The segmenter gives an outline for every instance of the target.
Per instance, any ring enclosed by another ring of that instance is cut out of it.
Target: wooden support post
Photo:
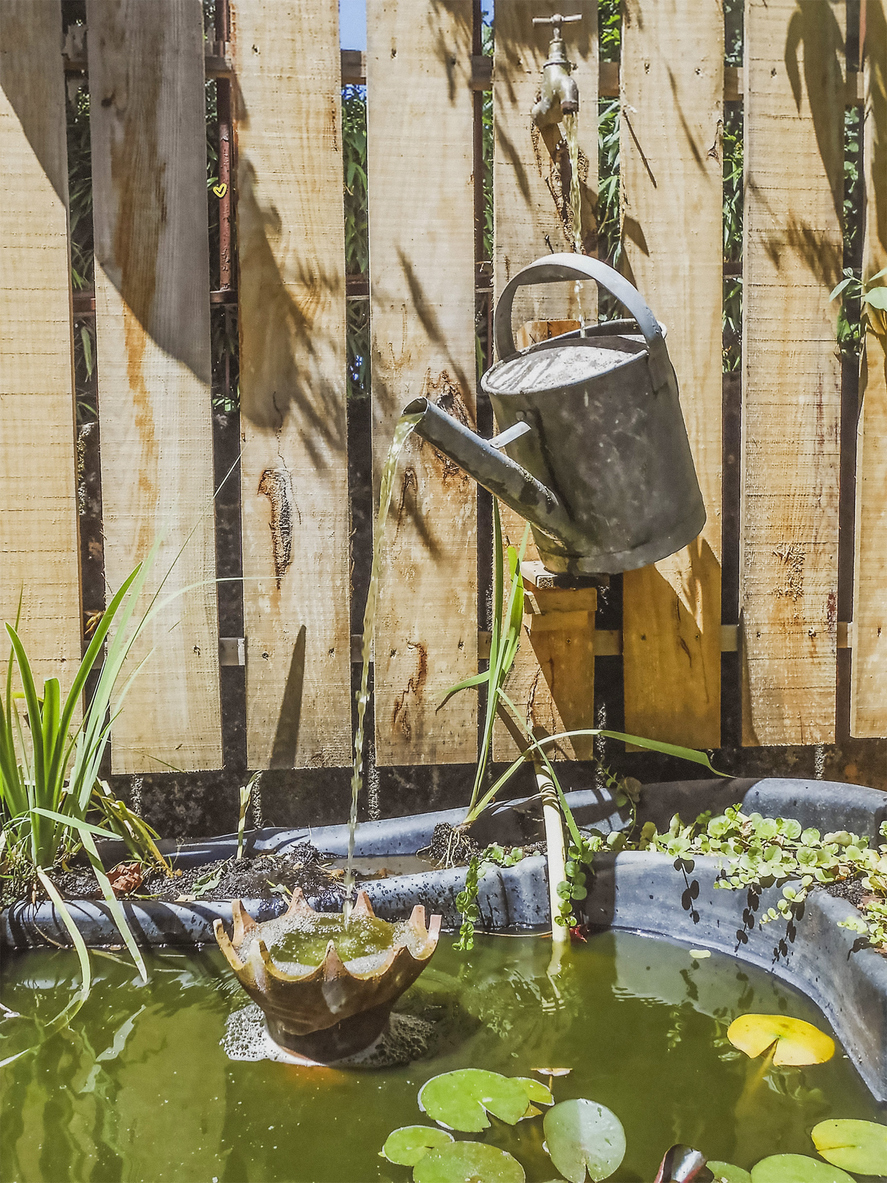
[[[887,311],[873,312],[865,337],[859,392],[861,410],[858,429],[852,677],[851,690],[851,735],[863,737],[887,736],[887,543]],[[863,279],[867,280],[887,266],[887,79],[887,0],[866,0],[863,50],[865,57],[864,151],[866,215]]]
[[[68,191],[63,67],[60,50],[61,10],[57,0],[35,5],[29,0],[0,0],[0,261],[0,605],[0,622],[15,622],[20,596],[22,609],[20,632],[39,685],[46,676],[59,676],[65,694],[79,664],[82,636],[77,526],[74,394],[70,309],[70,262],[67,234]],[[9,647],[5,631],[0,636],[0,672],[4,676]]]
[[[244,611],[247,646],[247,757],[249,768],[335,767],[349,764],[351,731],[348,465],[346,441],[346,332],[338,8],[324,0],[282,5],[276,0],[248,0],[232,10],[232,35],[236,74],[237,209],[239,273]]]
[[[626,0],[623,9],[621,164],[623,238],[628,274],[668,330],[667,345],[679,382],[682,408],[707,513],[705,531],[689,546],[654,565],[625,573],[623,600],[625,730],[632,734],[693,747],[718,747],[720,740],[722,309],[722,160],[724,24],[719,5],[696,6],[692,0]]]
[[[136,612],[148,610],[150,597],[164,580],[162,597],[172,597],[148,625],[131,659],[133,663],[153,651],[131,688],[112,734],[112,765],[116,772],[216,769],[222,764],[217,609],[214,542],[205,111],[202,8],[199,0],[87,0],[95,241],[97,353],[106,577],[115,590],[160,537],[164,540],[149,579],[149,592]]]
[[[831,3],[797,5],[794,0],[746,0],[745,136],[743,462],[740,585],[743,740],[747,745],[832,743],[835,735],[838,554],[838,506],[841,369],[836,340],[837,305],[828,295],[840,277],[842,261],[844,41],[843,6]]]

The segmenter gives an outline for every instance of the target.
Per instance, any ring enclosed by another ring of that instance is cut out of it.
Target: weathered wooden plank
[[[244,604],[247,651],[248,762],[250,767],[341,766],[349,762],[351,724],[344,249],[338,8],[322,0],[250,0],[235,7],[233,36],[238,100],[236,111],[240,298]]]
[[[840,365],[835,345],[837,305],[828,299],[842,264],[844,5],[834,2],[797,6],[793,0],[749,0],[746,7],[744,322],[743,440],[744,470],[741,511],[740,603],[742,620],[743,738],[748,745],[831,742],[835,729]]]
[[[533,27],[533,19],[551,14],[526,0],[497,0],[495,12],[494,108],[494,293],[500,293],[509,279],[523,267],[550,251],[570,251],[574,244],[568,194],[563,191],[560,167],[566,157],[559,131],[541,134],[531,118],[552,33],[550,26]],[[564,15],[582,14],[582,22],[565,24],[562,30],[579,89],[580,105],[578,131],[584,250],[596,255],[597,235],[592,211],[597,191],[598,60],[597,5],[587,0],[567,0],[557,8]],[[597,293],[584,291],[581,308],[574,289],[566,284],[528,288],[515,299],[515,320],[528,322],[517,339],[521,347],[570,328],[563,319],[581,315],[594,320]],[[550,688],[561,690],[565,684],[546,679],[537,652],[526,634],[505,688],[532,730],[551,733],[565,730],[565,721]],[[588,649],[589,673],[577,682],[588,692],[587,719],[575,714],[572,704],[565,707],[576,725],[593,726],[593,647]],[[518,547],[523,534],[524,521],[502,506],[503,532],[506,542]],[[513,737],[498,723],[493,742],[496,759],[510,759],[514,751]],[[558,751],[557,757],[587,758],[592,747],[580,740]],[[538,559],[532,540],[527,551],[528,562]]]
[[[471,92],[472,0],[435,0],[424,6],[404,0],[368,0],[368,160],[374,453],[377,484],[399,412],[411,398],[424,395],[468,424],[475,422],[473,97]],[[375,716],[377,760],[381,765],[472,762],[477,756],[477,696],[463,692],[437,711],[448,687],[477,670],[476,485],[464,472],[415,437],[407,443],[395,492],[382,568],[382,584],[375,638]]]
[[[177,595],[150,621],[138,654],[154,651],[136,679],[111,735],[114,771],[218,768],[221,763],[218,644],[212,497],[208,241],[207,237],[202,12],[200,0],[87,0],[96,260],[96,323],[106,577],[115,589],[161,536],[164,540],[149,581],[152,592],[166,576],[162,595]]]
[[[884,574],[887,569],[887,353],[887,313],[873,314],[870,329],[866,332],[860,379],[861,411],[858,428],[855,580],[853,621],[851,701],[851,734],[862,737],[887,736],[887,591]],[[866,213],[863,277],[867,279],[887,267],[887,164],[884,147],[887,140],[887,0],[866,0],[864,40],[865,68],[864,142]]]
[[[70,295],[70,265],[67,232],[68,193],[63,70],[60,49],[61,13],[58,1],[35,5],[26,0],[1,0],[0,5],[0,205],[0,566],[0,621],[14,622],[22,594],[21,633],[38,681],[54,675],[69,683],[80,660],[81,639]],[[4,672],[9,648],[4,631],[0,640],[0,671]]]
[[[722,195],[721,128],[723,114],[724,24],[719,5],[698,5],[689,0],[626,0],[623,9],[620,179],[626,272],[668,329],[668,348],[680,385],[682,407],[707,514],[705,530],[690,546],[658,563],[623,575],[625,729],[629,733],[694,747],[713,748],[720,744],[721,482]]]

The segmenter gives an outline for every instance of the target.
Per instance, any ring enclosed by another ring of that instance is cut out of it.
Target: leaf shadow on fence
[[[238,221],[242,261],[240,277],[241,335],[252,339],[241,360],[241,412],[253,425],[279,432],[290,415],[299,417],[304,446],[317,469],[328,465],[327,448],[345,463],[346,433],[345,384],[345,360],[343,355],[341,383],[329,382],[331,367],[323,355],[340,348],[323,316],[343,295],[344,273],[316,270],[301,260],[293,266],[293,279],[285,279],[272,246],[272,238],[283,229],[275,207],[263,207],[258,200],[255,168],[242,160],[239,168]]]
[[[789,22],[784,59],[796,107],[800,113],[804,92],[808,100],[821,160],[831,184],[836,216],[840,226],[843,216],[844,178],[843,173],[843,65],[845,58],[844,34],[831,7],[820,0],[797,0],[797,7]],[[803,46],[804,81],[802,85],[798,53]]]

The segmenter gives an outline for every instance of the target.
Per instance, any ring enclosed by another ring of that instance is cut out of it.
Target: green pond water
[[[0,1176],[5,1183],[80,1183],[120,1180],[136,1183],[408,1182],[411,1172],[383,1161],[377,1153],[394,1127],[427,1121],[416,1106],[417,1089],[432,1076],[459,1067],[483,1067],[511,1075],[530,1075],[536,1067],[569,1067],[572,1073],[553,1080],[555,1100],[585,1096],[614,1110],[625,1127],[628,1149],[614,1180],[650,1183],[663,1152],[676,1141],[695,1145],[708,1156],[749,1168],[763,1156],[785,1152],[812,1153],[808,1130],[825,1117],[884,1119],[840,1049],[830,1063],[803,1069],[772,1069],[761,1079],[760,1064],[734,1051],[725,1038],[726,1026],[740,1013],[759,1011],[800,1017],[829,1030],[815,1006],[770,976],[719,954],[696,959],[686,947],[623,933],[604,933],[571,950],[559,976],[549,978],[550,940],[530,937],[480,937],[472,954],[457,954],[445,936],[427,971],[407,997],[407,1010],[436,1020],[441,1043],[434,1057],[397,1068],[355,1071],[307,1068],[263,1058],[231,1059],[224,1040],[240,1055],[263,1056],[253,1011],[217,951],[156,951],[146,956],[151,980],[144,986],[121,957],[93,954],[96,979],[90,999],[68,1029],[0,1072]],[[78,965],[68,951],[4,953],[1,1002],[14,1011],[50,1019],[69,1000]],[[531,1183],[553,1178],[538,1120],[509,1127],[495,1121],[488,1139],[519,1157]],[[33,1039],[33,1023],[25,1018],[3,1018],[4,1058]]]

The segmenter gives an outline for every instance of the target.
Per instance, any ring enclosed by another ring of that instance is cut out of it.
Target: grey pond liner
[[[806,993],[825,1014],[876,1100],[887,1104],[887,958],[860,945],[855,933],[838,925],[841,920],[860,916],[852,904],[817,890],[809,896],[796,920],[760,924],[761,917],[781,896],[779,887],[754,891],[715,889],[720,861],[709,856],[682,863],[662,854],[630,852],[597,856],[582,919],[590,925],[665,937],[729,954],[761,967]],[[740,801],[745,811],[792,818],[823,831],[845,829],[874,839],[887,816],[887,793],[852,785],[776,778],[760,780],[711,780],[676,782],[645,786],[638,817],[665,828],[675,811],[688,821],[706,809],[716,813]],[[546,861],[537,855],[507,869],[492,868],[481,878],[479,928],[490,930],[548,927]],[[372,880],[364,885],[379,916],[404,917],[416,902],[442,915],[446,926],[458,925],[457,896],[464,884],[464,867]],[[123,904],[133,932],[146,944],[184,945],[213,942],[212,922],[219,915],[230,925],[230,903],[177,904],[146,901]],[[363,823],[357,831],[357,857],[411,855],[429,843],[435,823],[461,821],[461,809]],[[19,948],[71,942],[51,903],[15,905],[0,914],[0,946]],[[504,845],[534,840],[541,832],[538,800],[526,798],[493,806],[471,830],[479,842],[496,841]],[[306,840],[334,855],[346,854],[347,826],[328,826],[304,829],[266,829],[247,836],[250,852],[281,852]],[[567,794],[578,824],[605,832],[623,828],[628,820],[607,790],[594,789]],[[88,944],[119,944],[119,936],[103,902],[79,901],[69,906]],[[236,838],[228,835],[178,847],[172,841],[161,844],[183,865],[196,865],[236,853]],[[269,919],[284,909],[282,900],[245,901],[255,919]],[[109,842],[104,855],[110,866],[126,853]]]

